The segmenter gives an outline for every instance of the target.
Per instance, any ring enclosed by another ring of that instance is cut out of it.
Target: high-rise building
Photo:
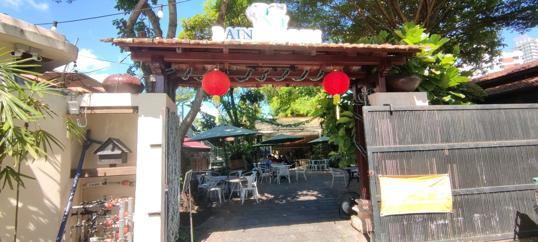
[[[516,48],[523,53],[523,62],[526,63],[530,62],[534,60],[538,60],[538,39],[534,39],[526,36],[523,36],[516,39]]]
[[[509,52],[504,52],[499,56],[495,57],[489,62],[485,62],[479,69],[474,71],[472,74],[473,77],[478,77],[490,73],[501,71],[505,69],[510,68],[514,66],[519,65],[524,63],[523,58],[523,52],[516,50]],[[466,66],[461,69],[467,71],[473,68],[471,66]]]

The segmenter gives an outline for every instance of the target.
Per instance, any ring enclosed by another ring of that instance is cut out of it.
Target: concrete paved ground
[[[338,213],[338,198],[346,189],[342,181],[335,182],[335,188],[330,188],[330,173],[310,172],[306,183],[302,178],[298,184],[292,172],[292,183],[282,180],[282,184],[259,184],[259,191],[262,197],[258,205],[253,199],[246,201],[244,205],[240,205],[240,200],[236,198],[212,209],[213,215],[206,221],[197,227],[195,233],[195,240],[211,242],[244,241],[269,242],[306,241],[354,241],[367,241],[363,236],[351,227],[349,220]],[[354,191],[358,190],[357,182],[353,181],[349,189]]]

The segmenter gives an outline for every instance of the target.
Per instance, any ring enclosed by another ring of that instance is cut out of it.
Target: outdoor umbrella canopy
[[[322,136],[309,142],[307,143],[316,144],[314,143],[319,143],[328,142],[329,140],[329,138],[325,136]]]
[[[259,143],[259,145],[268,145],[285,143],[299,140],[303,139],[303,137],[288,135],[282,134],[278,134],[280,135],[277,135]]]
[[[195,141],[215,139],[219,139],[229,137],[246,136],[250,135],[254,135],[258,132],[252,130],[226,125],[222,125],[203,132],[193,136],[190,140]]]

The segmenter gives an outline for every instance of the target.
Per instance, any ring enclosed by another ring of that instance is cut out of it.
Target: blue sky
[[[114,73],[121,73],[125,71],[131,61],[128,56],[124,61],[122,65],[118,63],[126,57],[127,53],[120,53],[119,48],[107,43],[100,42],[100,39],[110,37],[116,36],[116,30],[112,24],[112,20],[117,17],[107,17],[105,18],[97,19],[72,23],[59,24],[57,31],[65,35],[69,41],[74,42],[78,39],[77,45],[79,49],[78,71],[87,73],[97,79],[101,80],[108,75]],[[53,0],[0,0],[0,11],[9,15],[35,24],[42,23],[49,23],[53,21],[60,21],[90,17],[114,13],[119,12],[114,7],[115,0],[75,0],[71,3],[66,3],[65,0],[61,3],[57,3]],[[189,17],[197,13],[202,12],[204,0],[191,0],[178,5],[178,16],[179,20]],[[513,38],[520,34],[508,31],[503,31],[503,37],[507,46],[503,48],[510,51],[514,45]],[[538,38],[538,28],[535,28],[526,34],[534,38]],[[165,7],[165,16],[163,20],[167,20],[167,12]],[[159,2],[164,4],[167,1],[161,0]],[[162,21],[163,26],[166,26],[166,21]],[[49,28],[50,24],[43,27]]]
[[[116,36],[117,31],[112,24],[112,20],[121,16],[109,17],[79,22],[59,24],[57,31],[65,36],[70,42],[75,43],[78,37],[79,57],[77,65],[78,71],[87,73],[97,79],[101,79],[112,73],[124,73],[131,62],[130,58],[126,58],[123,64],[118,64],[128,53],[120,53],[119,48],[107,43],[100,42],[100,39]],[[53,0],[0,0],[0,12],[7,14],[11,16],[34,24],[83,18],[109,14],[118,12],[114,7],[115,1],[111,0],[75,0],[71,3],[66,3],[65,0],[61,3],[57,3]],[[178,16],[179,20],[186,18],[203,11],[203,4],[204,0],[192,0],[178,5]],[[164,10],[165,16],[163,20],[167,18],[168,14],[165,6]],[[42,27],[50,28],[50,24]],[[159,3],[165,3],[166,1],[160,0]],[[163,26],[168,22],[162,21]]]

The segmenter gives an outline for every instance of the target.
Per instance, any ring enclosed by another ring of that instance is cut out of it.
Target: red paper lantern
[[[322,84],[323,84],[324,89],[328,94],[333,96],[334,98],[333,100],[336,106],[340,101],[340,96],[346,92],[349,88],[350,82],[350,80],[347,74],[341,71],[336,71],[336,70],[329,73],[325,76]]]
[[[214,102],[216,104],[220,103],[220,96],[226,94],[229,89],[231,85],[229,78],[224,72],[215,69],[208,72],[203,76],[202,83],[202,87],[205,92],[209,95],[211,95]]]
[[[324,89],[328,94],[333,96],[333,104],[336,105],[336,119],[338,120],[340,117],[339,102],[340,104],[341,95],[345,93],[349,88],[350,80],[347,74],[342,71],[335,70],[325,76],[322,84],[323,84]]]

